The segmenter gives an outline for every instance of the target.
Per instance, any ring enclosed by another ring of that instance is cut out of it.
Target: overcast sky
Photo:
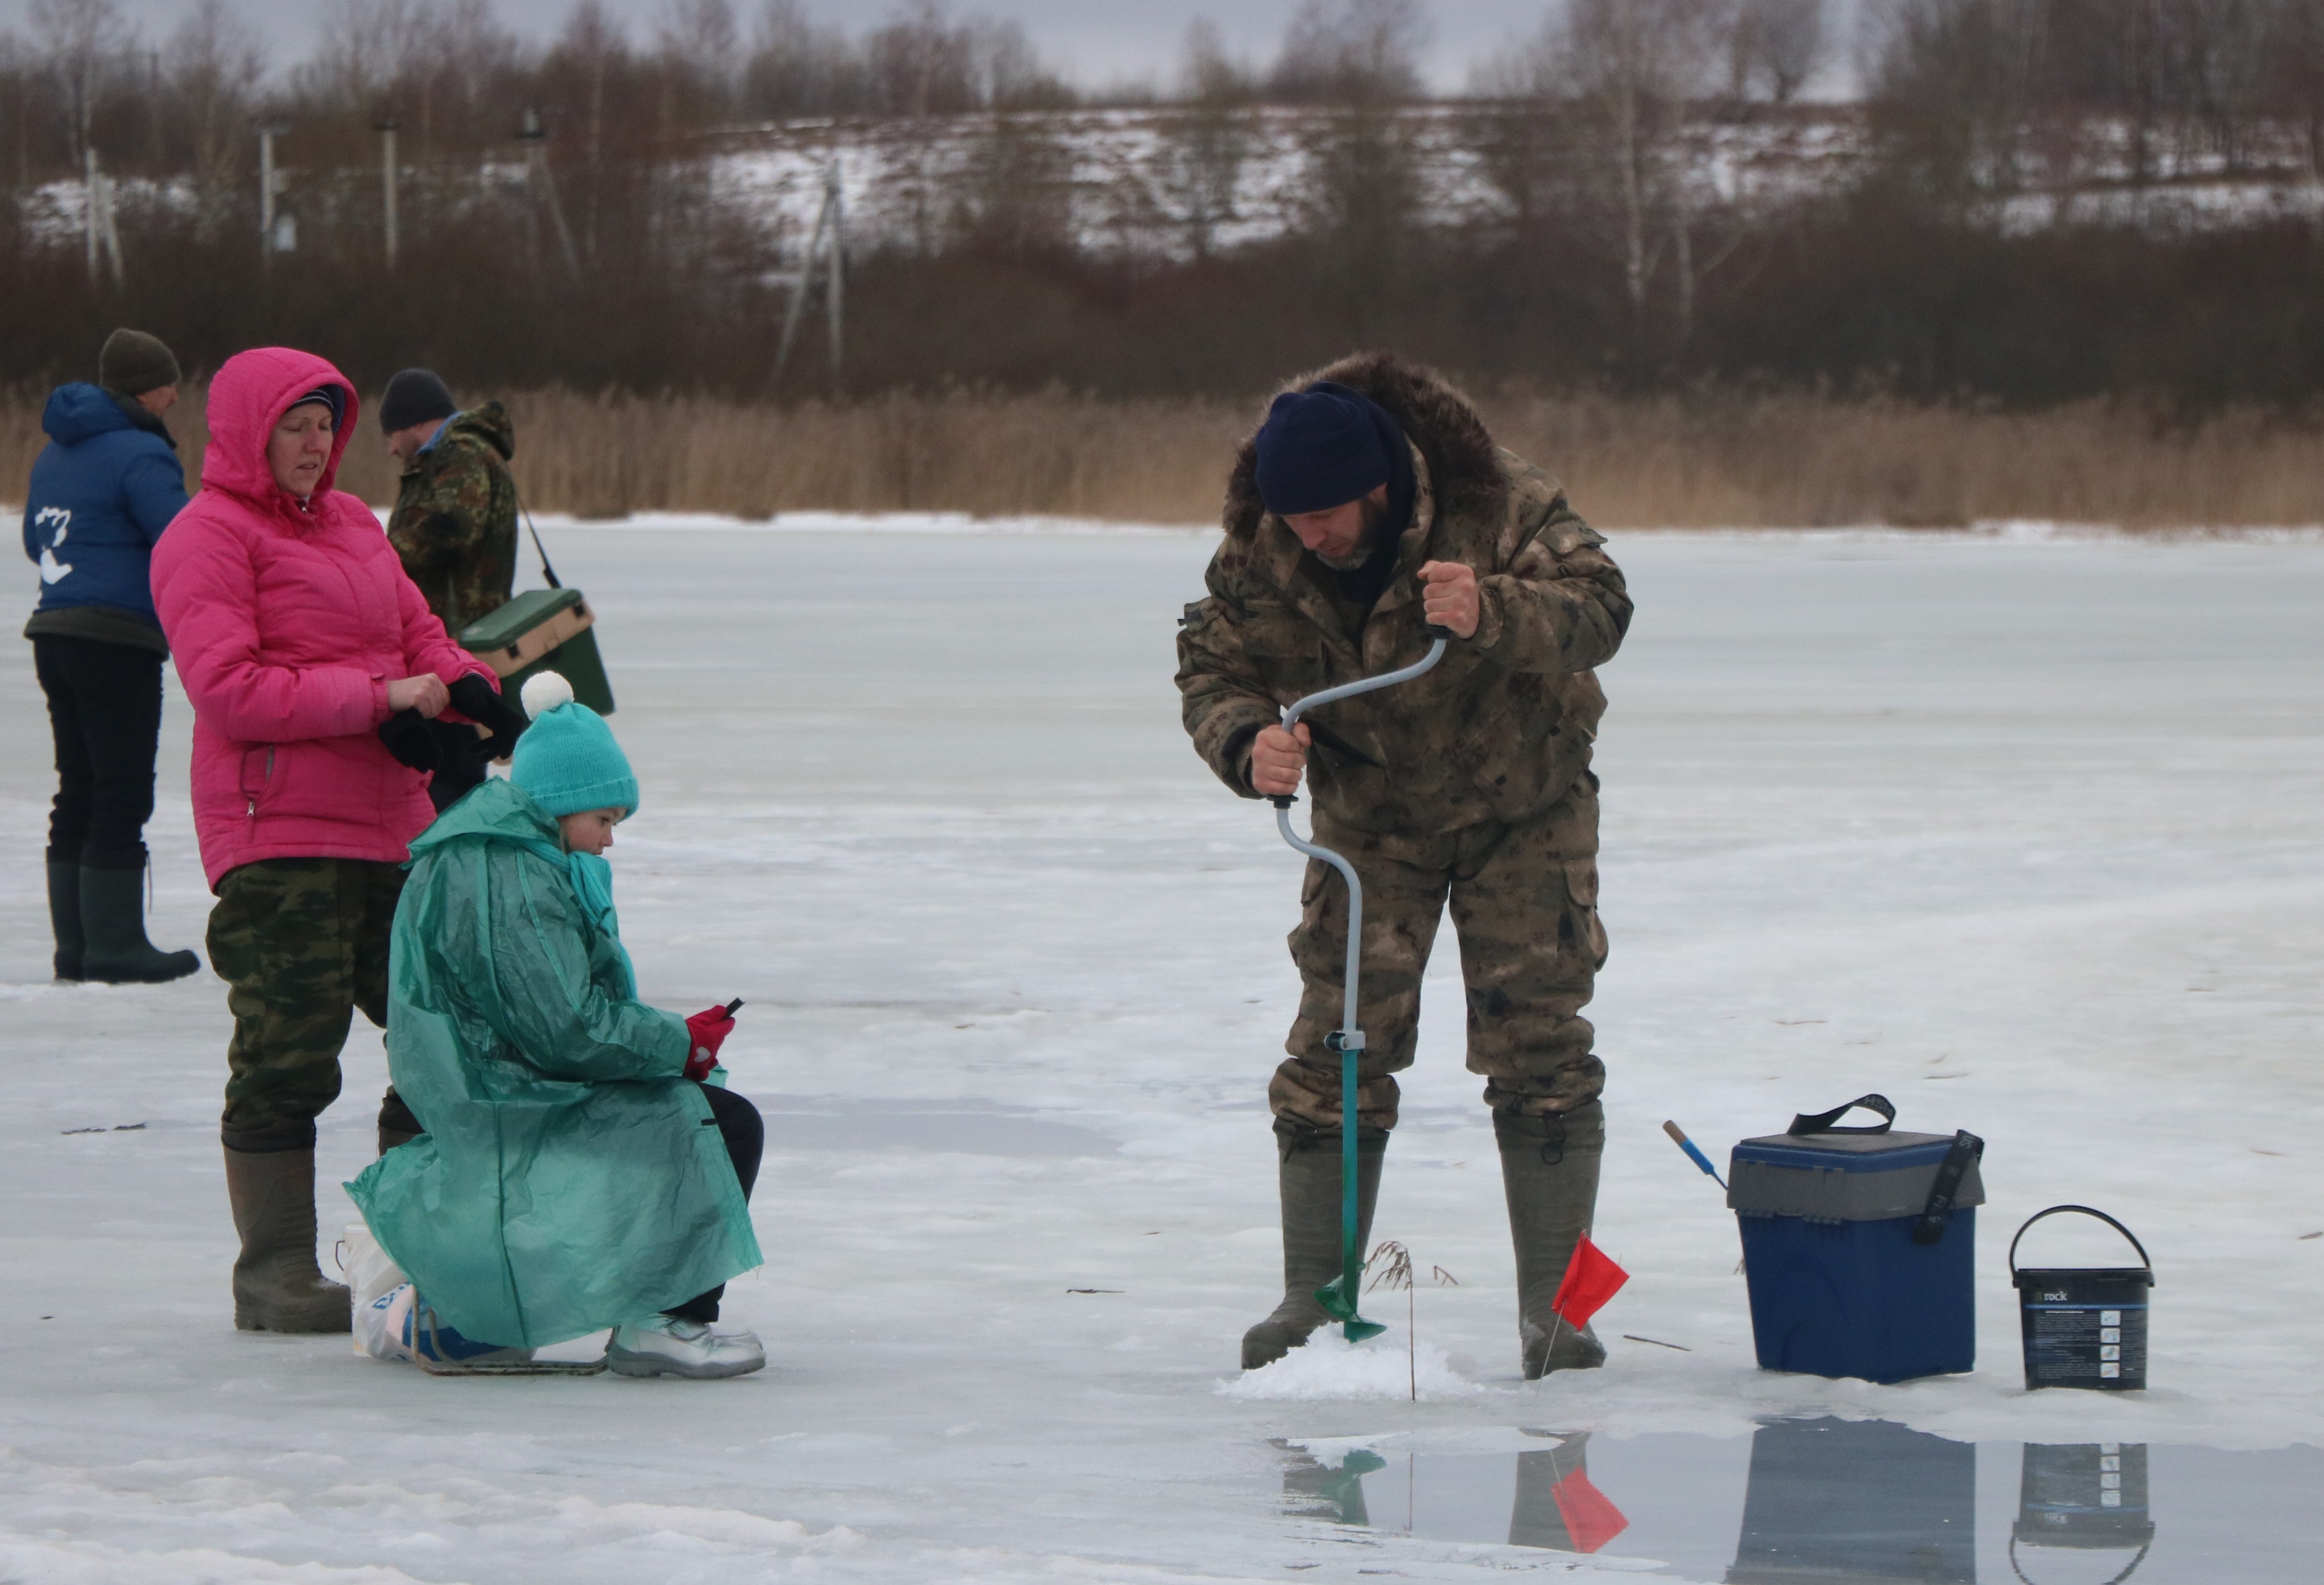
[[[1187,23],[1204,14],[1218,23],[1231,48],[1260,64],[1272,57],[1296,0],[955,0],[952,13],[1017,19],[1024,24],[1041,55],[1083,88],[1140,77],[1166,85],[1173,74]],[[1440,90],[1464,86],[1471,65],[1516,39],[1537,33],[1552,0],[1424,0],[1434,22],[1429,75]],[[308,52],[334,0],[228,0],[273,41],[278,59],[297,59]],[[572,0],[492,0],[503,23],[539,39],[555,33]],[[886,17],[894,7],[884,0],[805,0],[809,12],[857,33]],[[193,0],[120,0],[124,9],[149,36],[165,34],[191,5]],[[605,0],[610,11],[631,21],[634,37],[649,37],[666,0]],[[18,32],[24,31],[28,0],[0,0],[0,12]],[[746,22],[757,12],[760,0],[735,0]],[[1833,0],[1835,17],[1853,12],[1856,0]]]

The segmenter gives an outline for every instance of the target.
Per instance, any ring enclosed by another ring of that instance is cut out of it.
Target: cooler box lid
[[[1799,1217],[1821,1221],[1880,1220],[1923,1214],[1940,1167],[1954,1143],[1953,1136],[1894,1131],[1877,1134],[1775,1135],[1744,1140],[1733,1147],[1729,1162],[1728,1206],[1746,1215]],[[1978,1163],[1969,1162],[1953,1201],[1956,1210],[1985,1203]]]
[[[559,612],[580,606],[583,597],[581,589],[566,588],[529,590],[515,595],[503,605],[465,626],[456,637],[462,646],[475,652],[506,648]]]

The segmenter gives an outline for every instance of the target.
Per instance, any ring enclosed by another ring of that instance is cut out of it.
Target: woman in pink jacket
[[[197,837],[216,903],[207,941],[235,1019],[221,1128],[230,1201],[242,1245],[233,1280],[237,1328],[281,1331],[347,1331],[348,1290],[323,1279],[316,1259],[314,1119],[340,1092],[338,1057],[356,1007],[383,1025],[387,1003],[388,939],[410,841],[434,818],[424,774],[399,761],[429,717],[480,721],[512,743],[522,721],[501,703],[492,669],[448,640],[363,501],[331,487],[357,409],[354,388],[326,359],[272,347],[244,352],[222,366],[210,388],[202,488],[156,549],[151,572],[156,607],[195,716],[191,777]]]

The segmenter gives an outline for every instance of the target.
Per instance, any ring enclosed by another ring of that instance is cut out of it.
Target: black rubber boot
[[[346,1333],[351,1330],[351,1290],[322,1277],[318,1262],[313,1148],[256,1154],[228,1149],[224,1152],[230,1205],[242,1247],[232,1272],[236,1329],[290,1333]]]
[[[424,1131],[415,1116],[395,1090],[391,1087],[384,1094],[376,1122],[378,1154],[383,1156],[391,1150],[420,1135]]]
[[[79,981],[83,977],[84,944],[81,911],[80,870],[78,861],[60,861],[51,857],[47,862],[48,897],[55,944],[53,961],[54,977],[60,981]]]
[[[1604,1142],[1603,1107],[1595,1100],[1567,1114],[1529,1118],[1513,1111],[1496,1112],[1494,1121],[1501,1161],[1517,1273],[1523,1371],[1529,1381],[1554,1370],[1599,1367],[1607,1356],[1592,1328],[1575,1329],[1553,1313],[1551,1306],[1581,1236],[1591,1227]]]
[[[1244,1370],[1259,1368],[1277,1360],[1332,1319],[1314,1298],[1314,1292],[1342,1274],[1342,1142],[1340,1132],[1277,1121],[1277,1134],[1286,1295],[1274,1312],[1245,1334],[1240,1362]],[[1358,1139],[1358,1250],[1367,1252],[1381,1177],[1387,1137],[1386,1130],[1360,1129]]]
[[[85,943],[81,967],[83,978],[111,983],[158,983],[172,981],[195,973],[202,964],[193,950],[161,951],[148,941],[143,920],[144,869],[98,869],[83,866],[79,871],[79,909]]]

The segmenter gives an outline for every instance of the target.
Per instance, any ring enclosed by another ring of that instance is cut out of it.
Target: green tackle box
[[[614,700],[594,635],[594,614],[578,589],[554,588],[520,592],[497,609],[462,628],[456,641],[493,666],[502,681],[503,694],[514,698],[530,677],[542,671],[556,671],[571,684],[575,699],[604,716],[614,713]]]

